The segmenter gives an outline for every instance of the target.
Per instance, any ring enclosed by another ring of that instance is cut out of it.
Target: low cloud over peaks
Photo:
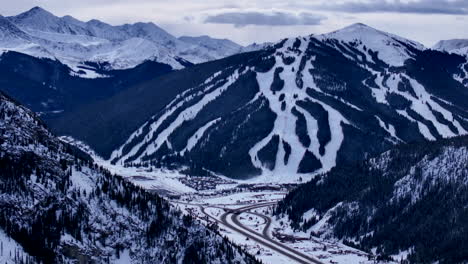
[[[327,17],[320,15],[306,12],[297,14],[288,12],[270,12],[270,13],[254,11],[248,12],[228,12],[214,15],[210,15],[205,19],[204,23],[227,24],[231,24],[237,27],[242,27],[250,25],[273,26],[309,25],[319,25]]]
[[[353,1],[339,2],[339,3],[331,1],[327,4],[322,5],[318,8],[327,10],[331,10],[344,12],[357,13],[384,12],[404,13],[427,14],[440,14],[461,15],[468,14],[468,0],[428,0],[406,1],[396,0],[392,1],[386,0],[375,0],[371,1]]]

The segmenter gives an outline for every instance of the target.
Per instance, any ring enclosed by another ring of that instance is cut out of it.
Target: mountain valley
[[[318,263],[370,264],[375,263],[464,263],[468,260],[467,236],[468,125],[468,41],[463,39],[442,40],[430,49],[415,41],[359,23],[328,33],[285,38],[279,41],[242,46],[232,41],[204,36],[173,36],[152,22],[114,26],[95,19],[84,22],[69,16],[59,17],[38,6],[18,15],[0,18],[0,263],[20,263]]]

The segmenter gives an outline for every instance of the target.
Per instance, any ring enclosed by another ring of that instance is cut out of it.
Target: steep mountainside
[[[462,56],[424,49],[420,44],[360,24],[356,24],[339,31],[324,35],[288,39],[259,51],[234,56],[165,75],[127,90],[111,98],[75,112],[51,123],[60,134],[70,135],[90,144],[100,154],[116,163],[129,165],[150,164],[157,166],[188,167],[195,174],[207,174],[211,172],[237,178],[245,178],[261,175],[268,181],[290,181],[316,172],[328,170],[338,163],[361,159],[370,154],[380,153],[397,143],[437,139],[466,134],[468,129],[468,88],[467,60]]]
[[[30,40],[30,37],[16,26],[10,22],[6,17],[0,16],[0,36],[1,36],[0,40],[3,45],[5,45],[10,44],[12,48],[14,46],[12,45],[17,45],[18,43],[25,42]]]
[[[212,230],[170,208],[168,203],[156,195],[147,192],[96,166],[87,155],[65,144],[50,134],[35,114],[0,93],[0,225],[1,257],[2,263],[181,263],[257,263],[254,259],[235,247]]]
[[[169,65],[176,70],[194,64],[225,57],[241,51],[240,46],[230,41],[207,38],[200,39],[192,38],[185,38],[180,40],[165,31],[153,23],[138,23],[113,26],[94,19],[84,23],[70,16],[58,17],[40,7],[36,7],[19,15],[5,18],[0,16],[0,35],[8,36],[0,39],[0,50],[11,50],[39,57],[56,58],[76,71],[86,62],[107,63],[108,69],[122,69],[131,68],[148,60],[155,61]],[[204,42],[209,39],[209,44]]]
[[[13,52],[8,52],[0,55],[0,89],[13,97],[32,110],[40,114],[43,119],[56,117],[78,107],[78,106],[107,98],[135,84],[146,81],[172,71],[168,65],[151,61],[145,62],[134,68],[125,70],[105,70],[105,65],[88,63],[80,68],[79,72],[74,72],[65,65],[56,60],[35,58],[24,54]],[[106,77],[93,79],[80,77],[80,72],[92,72]]]
[[[308,232],[316,236],[331,236],[343,239],[366,250],[373,250],[384,258],[389,255],[401,255],[395,259],[399,261],[401,257],[406,258],[412,263],[466,263],[468,259],[468,175],[468,136],[400,146],[371,159],[352,165],[338,166],[326,174],[317,177],[288,194],[279,204],[275,213],[280,216],[287,215],[291,222],[292,227]]]

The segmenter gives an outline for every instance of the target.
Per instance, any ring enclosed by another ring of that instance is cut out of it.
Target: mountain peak
[[[163,30],[163,29],[159,27],[159,26],[152,22],[135,22],[137,23],[129,24],[130,27],[134,27],[142,29],[151,30],[159,30],[157,31]]]
[[[394,42],[396,41],[405,43],[418,49],[426,49],[423,45],[419,43],[399,36],[394,34],[383,31],[362,23],[355,23],[341,29],[322,35],[323,37],[328,38],[333,38],[346,41],[360,40],[364,42],[382,41],[389,42]]]
[[[108,25],[107,24],[97,19],[92,19],[90,20],[84,23],[87,23],[85,24],[96,25],[100,25],[104,24]]]
[[[335,39],[342,42],[351,43],[359,46],[365,54],[368,48],[379,53],[379,58],[389,64],[395,66],[402,66],[407,59],[411,57],[411,53],[408,49],[408,47],[412,47],[413,49],[422,50],[426,48],[423,45],[414,41],[409,40],[399,36],[376,29],[362,23],[356,23],[344,28],[325,34],[318,36],[321,39]]]
[[[42,8],[37,6],[27,11],[15,16],[9,17],[8,17],[14,24],[33,28],[44,26],[44,21],[48,21],[49,24],[52,21],[56,21],[60,19],[54,15],[46,10]]]
[[[332,38],[340,40],[347,42],[352,42],[356,40],[360,40],[383,39],[389,39],[396,38],[400,39],[400,37],[391,34],[374,28],[362,23],[355,23],[340,29],[321,35],[322,37],[327,38]],[[367,40],[363,42],[368,42]]]
[[[378,30],[365,24],[361,23],[355,23],[353,24],[352,24],[343,28],[330,33],[328,34],[344,34],[348,33],[353,34],[357,34],[355,35],[361,34],[365,32],[371,32],[383,34],[387,34],[386,33]]]
[[[85,23],[69,15],[67,15],[62,17],[62,20],[67,22],[68,23],[76,25],[83,26],[85,25]]]
[[[35,16],[54,16],[53,14],[46,10],[38,6],[36,6],[25,12],[18,15],[18,17],[20,16],[24,17]]]
[[[45,12],[43,11],[47,12],[46,10],[38,6],[36,6],[32,8],[28,11],[32,12],[30,11],[35,12]]]
[[[370,28],[374,29],[373,28],[363,23],[357,22],[359,23],[350,24],[352,25],[348,26],[350,28]]]
[[[24,31],[33,32],[31,31],[36,31],[36,33],[32,33],[41,36],[41,32],[49,32],[63,34],[73,35],[80,34],[84,35],[88,34],[87,30],[83,26],[82,22],[70,16],[58,17],[46,10],[40,7],[35,7],[27,11],[16,16],[8,17],[10,21]]]

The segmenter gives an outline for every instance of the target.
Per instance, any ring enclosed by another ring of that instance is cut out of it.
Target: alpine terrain
[[[229,40],[205,36],[187,36],[204,28],[223,36],[225,28],[240,41],[268,39],[277,35],[316,29],[318,25],[330,26],[336,18],[320,15],[351,7],[353,15],[359,16],[361,7],[371,4],[339,1],[325,5],[319,15],[299,10],[280,11],[274,0],[265,12],[257,11],[255,0],[244,10],[245,3],[191,3],[187,6],[171,3],[119,1],[107,1],[101,6],[94,3],[81,10],[109,11],[98,16],[133,22],[133,17],[117,18],[118,13],[145,9],[147,17],[159,16],[159,23],[188,35],[175,37],[152,22],[114,25],[97,20],[81,21],[70,16],[59,17],[37,6],[16,16],[0,17],[0,263],[107,263],[248,264],[333,263],[360,264],[383,263],[467,263],[468,254],[468,39],[442,40],[430,49],[417,42],[359,23],[325,34],[314,34],[243,46]],[[446,1],[442,4],[431,1],[382,1],[365,10],[367,15],[380,7],[392,13],[418,14],[418,22],[429,12],[442,12],[445,16],[466,14],[468,7],[456,8],[462,1]],[[46,4],[55,10],[70,10],[63,7],[58,2]],[[418,31],[412,37],[422,39],[425,32]],[[124,10],[130,2],[137,6]]]
[[[233,56],[162,75],[129,88],[108,98],[63,115],[49,122],[56,133],[73,137],[87,143],[103,157],[117,165],[163,167],[182,170],[191,175],[220,175],[243,179],[255,177],[258,182],[286,182],[309,177],[314,173],[328,171],[336,165],[362,159],[389,149],[396,144],[439,139],[467,134],[468,128],[468,65],[466,56],[429,49],[415,42],[360,24],[356,24],[328,34],[287,39],[260,50]]]
[[[155,61],[168,65],[174,69],[180,69],[190,65],[220,58],[237,53],[242,51],[243,47],[229,40],[214,39],[207,37],[186,37],[176,38],[153,23],[138,23],[113,26],[97,20],[91,20],[86,22],[80,21],[70,16],[58,17],[39,7],[35,7],[30,10],[16,16],[6,17],[0,16],[0,52],[9,51],[14,51],[42,58],[56,59],[67,65],[72,69],[74,74],[87,78],[104,77],[96,72],[94,67],[90,67],[89,62],[105,65],[107,69],[125,69],[132,68],[148,60]]]
[[[119,176],[113,175],[96,165],[89,156],[54,137],[35,114],[0,92],[0,239],[1,249],[0,260],[4,263],[213,263],[257,263],[257,261],[223,238],[213,229],[202,226],[199,222],[171,208],[167,202],[158,196],[133,185]]]

